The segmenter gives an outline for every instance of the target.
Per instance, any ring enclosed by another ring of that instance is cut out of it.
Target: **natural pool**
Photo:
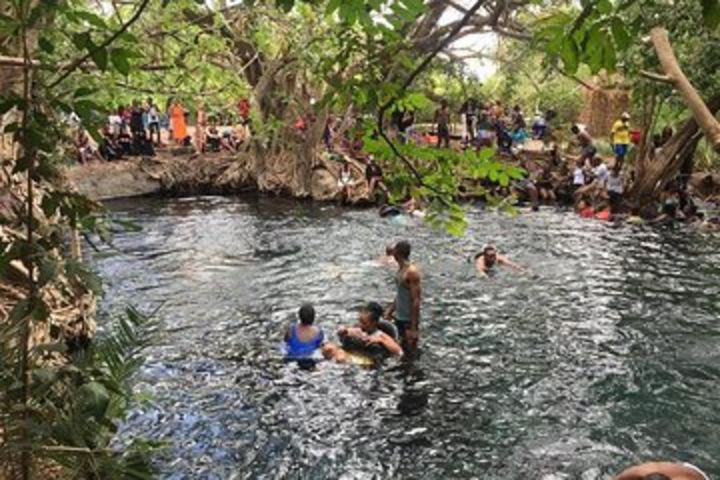
[[[631,463],[656,458],[691,461],[713,476],[720,475],[720,238],[684,230],[605,225],[552,210],[514,217],[473,209],[466,238],[454,239],[421,225],[400,225],[378,218],[374,211],[356,211],[278,199],[200,197],[179,199],[135,199],[110,205],[117,216],[143,226],[143,232],[117,234],[115,246],[94,257],[95,266],[108,281],[104,312],[115,312],[128,302],[148,311],[160,305],[161,332],[138,379],[138,388],[153,398],[137,407],[121,430],[124,439],[137,435],[170,442],[158,459],[162,479],[277,478],[373,479],[377,478],[604,479]],[[278,348],[285,326],[303,301],[313,301],[326,333],[356,319],[355,308],[367,300],[390,301],[393,295],[392,272],[372,263],[389,240],[410,239],[425,278],[420,358],[413,362],[390,363],[377,370],[326,364],[310,373],[282,363]],[[501,272],[488,281],[479,279],[466,259],[486,241],[493,241],[514,260],[532,268],[532,276]]]

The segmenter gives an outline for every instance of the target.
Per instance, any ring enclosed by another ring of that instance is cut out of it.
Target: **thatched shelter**
[[[613,123],[619,118],[621,114],[629,109],[630,98],[628,90],[615,88],[609,89],[603,88],[599,86],[593,89],[585,88],[583,93],[584,97],[584,106],[578,118],[578,122],[587,125],[590,134],[596,137],[608,137],[610,133]]]

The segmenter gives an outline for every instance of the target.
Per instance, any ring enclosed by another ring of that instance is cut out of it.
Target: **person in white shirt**
[[[603,188],[606,186],[609,174],[607,166],[600,157],[596,156],[592,158],[593,172],[596,182]]]
[[[615,213],[623,201],[624,183],[621,171],[621,164],[616,162],[607,178],[607,191],[612,211]]]
[[[577,190],[585,185],[585,173],[583,167],[584,166],[582,161],[578,160],[573,171],[573,191],[576,192]]]

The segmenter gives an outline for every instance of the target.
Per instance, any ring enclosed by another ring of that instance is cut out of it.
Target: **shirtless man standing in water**
[[[389,320],[394,317],[396,326],[404,344],[410,349],[417,347],[419,332],[420,309],[421,303],[421,275],[419,269],[409,261],[411,246],[407,241],[400,241],[393,247],[393,254],[399,266],[396,276],[397,293],[394,301],[385,313],[385,317]]]

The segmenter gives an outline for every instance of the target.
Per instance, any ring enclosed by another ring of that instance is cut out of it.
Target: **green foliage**
[[[486,148],[478,152],[470,149],[460,152],[450,149],[444,149],[412,144],[396,145],[397,150],[407,159],[411,159],[414,168],[422,178],[422,183],[418,184],[417,178],[409,173],[402,161],[384,140],[366,136],[364,140],[365,149],[393,171],[400,172],[389,177],[388,184],[394,194],[393,200],[398,201],[408,196],[424,199],[428,202],[428,220],[431,225],[445,230],[453,235],[463,235],[467,226],[462,206],[457,203],[457,195],[461,188],[471,188],[474,196],[484,196],[491,201],[497,200],[479,183],[497,184],[504,187],[509,185],[511,181],[523,178],[527,174],[524,170],[515,166],[496,160],[494,149]]]
[[[13,1],[9,16],[0,17],[0,45],[29,45],[17,53],[36,63],[32,71],[19,70],[13,84],[23,86],[18,91],[4,91],[0,96],[0,111],[16,110],[21,120],[5,127],[5,133],[12,133],[20,147],[19,159],[10,165],[15,176],[7,176],[10,189],[24,196],[25,205],[2,227],[13,233],[0,246],[0,277],[21,294],[0,329],[0,430],[4,431],[0,464],[25,478],[34,467],[50,459],[64,466],[72,478],[149,478],[152,473],[149,462],[149,445],[139,442],[121,451],[108,448],[132,396],[129,379],[142,362],[139,352],[148,340],[148,320],[132,309],[117,324],[117,328],[86,349],[77,345],[87,339],[80,330],[68,345],[62,335],[45,345],[32,344],[33,331],[62,328],[46,299],[59,297],[74,302],[85,302],[87,292],[101,293],[101,282],[87,266],[67,255],[67,239],[77,230],[107,235],[109,221],[104,220],[97,204],[63,186],[60,171],[68,156],[63,146],[71,143],[67,115],[75,113],[92,133],[104,119],[98,99],[102,80],[129,73],[135,59],[140,58],[140,45],[134,35],[121,33],[120,21],[98,15],[77,3]],[[67,28],[44,28],[54,22]],[[32,46],[36,35],[38,51]]]

